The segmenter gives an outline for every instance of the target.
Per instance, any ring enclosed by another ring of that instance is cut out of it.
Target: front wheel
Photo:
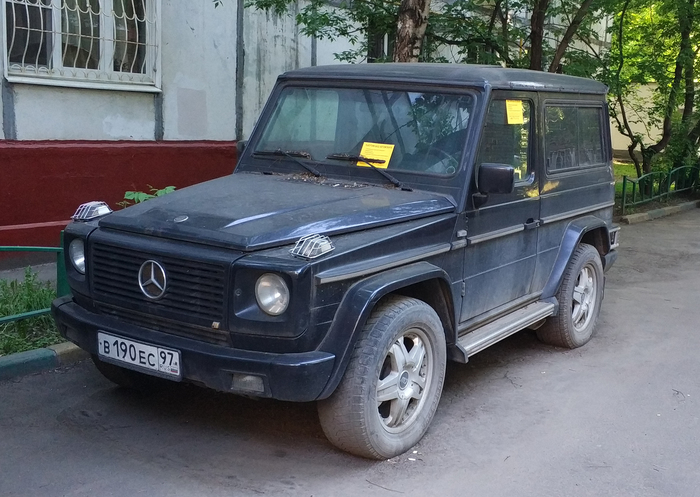
[[[566,269],[563,280],[557,295],[557,299],[559,303],[558,315],[548,319],[541,328],[537,329],[537,335],[540,340],[551,345],[573,349],[582,346],[590,340],[596,324],[602,303],[604,287],[604,273],[599,253],[593,246],[586,244],[580,244],[574,253]]]
[[[446,348],[442,324],[434,310],[424,302],[413,298],[391,296],[374,310],[362,332],[342,381],[331,397],[318,403],[319,416],[323,430],[329,440],[341,449],[359,456],[375,459],[387,459],[406,452],[421,439],[427,430],[438,405],[444,381],[446,361]]]

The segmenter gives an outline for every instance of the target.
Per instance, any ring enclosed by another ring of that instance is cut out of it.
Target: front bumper
[[[181,352],[182,374],[184,380],[200,384],[219,391],[261,396],[290,401],[312,401],[318,399],[333,371],[335,356],[326,352],[314,351],[301,353],[277,354],[228,348],[146,329],[119,321],[115,318],[91,312],[78,305],[69,296],[56,299],[52,304],[52,314],[57,323],[61,335],[93,355],[97,354],[97,330],[114,334],[125,338],[160,346],[177,349]],[[235,390],[232,385],[234,373],[258,375],[263,378],[265,392],[261,393]]]

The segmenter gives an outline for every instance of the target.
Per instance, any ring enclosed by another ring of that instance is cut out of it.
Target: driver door
[[[468,244],[465,251],[464,272],[464,295],[461,312],[461,322],[466,321],[486,313],[504,311],[529,299],[536,262],[540,205],[536,161],[537,149],[535,145],[535,94],[520,92],[494,92],[485,121],[475,168],[475,177],[478,182],[479,165],[483,163],[496,163],[512,166],[516,173],[515,189],[511,194],[490,194],[483,205],[474,208],[470,197],[466,214]]]

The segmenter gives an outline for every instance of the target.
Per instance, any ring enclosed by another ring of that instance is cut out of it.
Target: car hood
[[[292,243],[302,236],[315,233],[331,235],[454,211],[454,204],[446,196],[416,191],[409,192],[391,188],[329,180],[320,180],[300,175],[288,175],[278,176],[248,173],[239,173],[196,185],[113,213],[100,220],[100,227],[248,251],[278,246]]]

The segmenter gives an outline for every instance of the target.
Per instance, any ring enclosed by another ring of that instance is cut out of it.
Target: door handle
[[[540,221],[539,219],[535,220],[531,218],[527,220],[524,224],[524,226],[525,230],[529,230],[537,228],[540,226]]]

